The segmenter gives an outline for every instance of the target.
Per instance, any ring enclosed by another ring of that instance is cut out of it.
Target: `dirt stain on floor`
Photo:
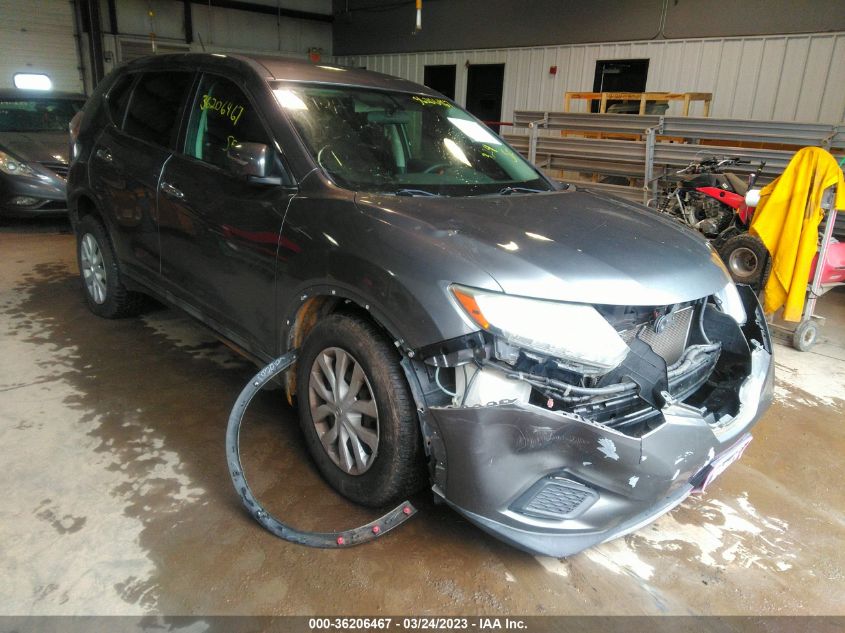
[[[20,358],[21,374],[3,381],[3,443],[14,433],[62,434],[62,424],[83,430],[91,445],[56,458],[72,479],[75,460],[87,459],[88,486],[102,473],[103,489],[94,499],[70,485],[61,500],[43,492],[44,479],[22,482],[35,515],[58,538],[77,540],[83,549],[74,560],[82,567],[92,560],[98,539],[80,536],[110,525],[132,535],[121,549],[132,552],[124,568],[104,561],[88,572],[110,585],[110,612],[128,612],[245,614],[438,613],[490,614],[695,613],[845,613],[830,583],[842,583],[843,491],[823,475],[845,446],[840,408],[802,403],[788,409],[777,404],[760,424],[749,452],[701,498],[695,498],[642,531],[563,561],[535,558],[494,540],[424,494],[412,500],[422,512],[402,528],[367,546],[345,550],[313,550],[281,541],[260,528],[242,509],[225,467],[224,434],[228,411],[255,367],[237,357],[200,326],[174,311],[153,307],[141,318],[107,322],[92,315],[82,301],[69,237],[59,236],[40,264],[28,266],[0,296],[0,319],[12,329],[19,348],[48,350],[36,358]],[[378,514],[346,502],[324,484],[307,456],[295,415],[278,390],[257,396],[247,416],[242,440],[245,469],[255,492],[277,517],[296,517],[297,528],[327,531],[362,524]],[[97,597],[75,593],[68,573],[55,583],[48,556],[39,558],[33,581],[23,585],[31,596],[11,596],[34,612],[96,609]],[[52,385],[59,386],[47,420],[39,413]],[[30,389],[39,397],[10,408],[5,403]]]

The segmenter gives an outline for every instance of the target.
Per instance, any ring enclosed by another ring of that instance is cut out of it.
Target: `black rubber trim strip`
[[[289,368],[296,361],[297,351],[293,350],[271,362],[257,373],[245,386],[235,403],[229,417],[226,435],[226,449],[229,472],[233,483],[246,509],[263,527],[276,536],[287,541],[316,548],[344,548],[368,542],[380,537],[406,521],[418,511],[408,502],[404,502],[387,514],[365,525],[344,531],[324,533],[300,531],[286,524],[271,514],[258,502],[248,484],[244,474],[240,456],[239,435],[245,412],[255,395],[271,380]]]

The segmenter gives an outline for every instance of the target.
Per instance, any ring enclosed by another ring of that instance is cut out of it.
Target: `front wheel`
[[[324,478],[341,494],[360,505],[378,507],[407,496],[418,490],[425,481],[422,446],[414,404],[396,351],[374,326],[359,317],[335,313],[317,324],[306,339],[297,365],[297,394],[300,422],[309,450]]]

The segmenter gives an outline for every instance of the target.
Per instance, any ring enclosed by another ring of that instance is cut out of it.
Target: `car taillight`
[[[83,115],[83,111],[80,110],[74,115],[69,124],[69,130],[72,143],[77,140],[81,126]]]
[[[80,132],[83,115],[83,111],[81,110],[74,115],[69,124],[70,146],[70,155],[71,159],[76,159],[78,152],[78,146],[77,141]]]

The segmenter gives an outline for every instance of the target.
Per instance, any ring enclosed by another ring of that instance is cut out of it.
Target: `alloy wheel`
[[[83,279],[88,293],[95,303],[102,304],[107,300],[107,278],[102,251],[95,237],[87,232],[82,238],[80,245],[80,256]]]
[[[310,372],[309,385],[309,401],[311,418],[322,447],[333,462],[344,472],[351,475],[361,475],[371,467],[376,457],[379,444],[379,420],[377,406],[369,380],[360,363],[350,354],[341,348],[331,347],[320,352],[315,359]]]

